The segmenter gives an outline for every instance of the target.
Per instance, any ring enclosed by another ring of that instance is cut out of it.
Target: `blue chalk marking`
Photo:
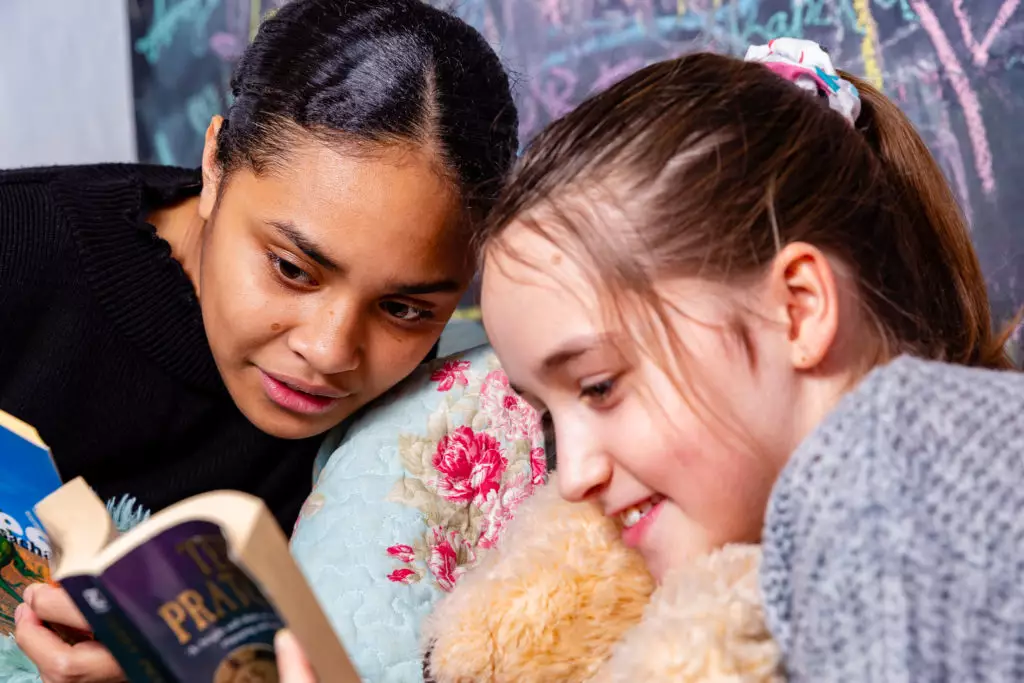
[[[136,52],[144,56],[147,62],[152,65],[158,61],[164,49],[170,46],[176,37],[179,29],[179,25],[193,23],[195,28],[194,40],[204,47],[193,46],[193,54],[204,54],[205,42],[199,41],[203,36],[202,32],[213,12],[220,4],[221,0],[185,0],[167,9],[168,0],[154,0],[154,9],[150,27],[146,34],[135,42],[134,48]]]
[[[154,148],[158,162],[162,165],[175,165],[175,158],[166,132],[162,130],[157,130],[153,136]]]

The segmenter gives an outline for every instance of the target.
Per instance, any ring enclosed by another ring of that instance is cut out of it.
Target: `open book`
[[[358,683],[360,679],[289,551],[287,541],[276,520],[260,499],[240,492],[214,492],[195,496],[158,513],[129,532],[119,536],[105,505],[80,477],[63,486],[36,505],[36,513],[46,530],[53,550],[52,576],[67,590],[92,627],[98,640],[111,651],[131,681],[241,683],[279,681],[273,643],[275,633],[286,626],[297,636],[321,682]]]

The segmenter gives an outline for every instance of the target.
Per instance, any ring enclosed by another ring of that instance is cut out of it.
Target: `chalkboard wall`
[[[944,170],[970,221],[998,317],[1008,318],[1024,300],[1024,230],[1017,220],[1024,208],[1024,127],[1017,123],[1024,110],[1024,22],[1018,0],[463,0],[433,3],[450,9],[478,28],[496,47],[515,76],[523,142],[586,97],[645,64],[699,49],[742,54],[748,45],[783,35],[813,39],[828,47],[838,67],[864,75],[895,99],[916,124]],[[142,161],[190,165],[198,164],[204,132],[212,114],[224,111],[231,66],[256,28],[261,14],[283,3],[279,0],[129,0],[139,150]]]

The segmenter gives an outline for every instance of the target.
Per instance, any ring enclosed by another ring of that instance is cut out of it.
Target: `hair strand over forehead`
[[[896,105],[862,79],[842,73],[860,92],[863,109],[855,127],[814,97],[760,65],[703,52],[648,66],[594,97],[546,129],[528,148],[498,203],[481,244],[484,250],[503,248],[501,234],[514,221],[526,225],[579,259],[604,299],[656,302],[659,279],[694,276],[727,284],[761,275],[784,245],[801,242],[816,246],[852,274],[862,306],[876,328],[886,356],[902,353],[963,364],[1001,368],[1013,367],[1003,347],[1005,335],[994,335],[984,279],[963,216],[939,168],[916,131]],[[594,202],[595,192],[613,210],[614,221],[606,210],[564,210],[581,201]]]

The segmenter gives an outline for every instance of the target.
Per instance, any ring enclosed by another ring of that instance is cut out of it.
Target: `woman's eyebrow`
[[[274,228],[281,236],[291,242],[310,259],[331,271],[340,272],[344,270],[342,267],[325,255],[324,250],[311,239],[305,235],[292,223],[288,221],[270,220],[266,223]]]

